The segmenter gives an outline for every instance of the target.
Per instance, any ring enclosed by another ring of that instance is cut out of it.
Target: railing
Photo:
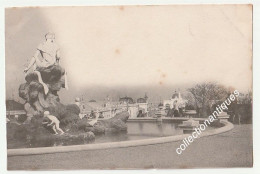
[[[101,112],[104,118],[109,118],[113,117],[119,112],[123,111],[123,107],[119,107],[117,108],[108,108],[110,109],[104,108],[95,110],[93,111],[96,115],[98,113],[99,115]],[[84,111],[80,114],[84,114],[88,115],[86,114],[91,114],[92,111]]]
[[[26,111],[24,110],[15,110],[13,111],[6,111],[6,115],[22,115],[26,114]]]

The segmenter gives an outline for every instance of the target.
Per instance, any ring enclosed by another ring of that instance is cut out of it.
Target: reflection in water
[[[131,140],[132,135],[133,136],[140,136],[140,139],[149,137],[149,138],[153,137],[168,136],[182,134],[182,130],[178,128],[177,129],[176,123],[160,122],[160,121],[158,122],[139,122],[138,124],[135,122],[129,122],[127,123],[128,127],[128,135]]]
[[[140,122],[138,123],[140,132],[144,131],[143,130],[143,124],[144,123]]]
[[[95,142],[92,143],[99,143],[112,142],[125,141],[129,140],[129,135],[128,137],[127,132],[122,132],[124,133],[113,133],[102,135],[100,135],[96,136],[96,138]]]
[[[157,121],[157,124],[160,136],[163,136],[163,126],[162,121]]]
[[[84,139],[85,138],[75,137],[68,137],[64,140],[59,139],[58,137],[56,138],[51,139],[47,137],[41,138],[40,140],[38,139],[31,139],[24,142],[10,141],[8,139],[8,148],[18,148],[45,147],[62,146],[75,145],[92,143],[96,143],[115,142],[133,140],[137,140],[150,138],[175,135],[182,134],[182,129],[177,128],[177,124],[175,123],[161,122],[147,122],[143,121],[141,122],[127,122],[128,128],[127,132],[117,133],[107,133],[103,135],[96,136],[96,138],[94,142],[89,142]]]

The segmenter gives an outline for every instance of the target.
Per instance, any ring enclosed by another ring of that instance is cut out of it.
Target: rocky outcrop
[[[19,88],[19,96],[26,101],[24,107],[27,114],[27,119],[25,122],[16,124],[11,121],[7,125],[8,135],[10,142],[12,138],[12,140],[17,142],[21,142],[25,141],[30,144],[45,143],[51,142],[54,143],[60,142],[64,143],[69,142],[88,141],[92,141],[95,139],[95,135],[91,132],[87,132],[83,129],[79,129],[78,123],[80,123],[83,128],[83,123],[79,122],[79,116],[80,110],[78,106],[74,104],[69,105],[65,105],[61,103],[58,95],[58,91],[65,86],[64,74],[65,72],[59,65],[54,65],[46,68],[37,68],[41,75],[43,82],[47,85],[49,90],[47,94],[45,94],[43,85],[39,82],[38,75],[34,72],[27,74],[25,78],[26,83],[21,84]],[[43,116],[43,112],[47,110],[51,113],[50,114],[55,116],[59,119],[60,123],[60,127],[67,133],[63,135],[53,135],[53,131],[50,127],[46,127],[42,124]]]
[[[68,145],[83,144],[93,142],[95,139],[95,135],[105,134],[110,133],[118,133],[127,131],[127,127],[126,122],[129,116],[128,112],[123,112],[118,114],[114,117],[106,120],[101,120],[97,122],[94,126],[88,124],[89,120],[85,118],[81,120],[76,118],[78,118],[75,112],[78,105],[63,106],[66,107],[66,111],[64,110],[60,114],[58,108],[53,108],[53,113],[57,113],[59,118],[61,122],[61,127],[66,133],[62,135],[54,135],[53,130],[48,127],[44,127],[42,124],[43,117],[36,116],[31,119],[30,123],[26,124],[19,123],[11,121],[7,123],[7,140],[8,148],[34,147],[56,146],[59,145]],[[71,109],[74,108],[75,110]]]
[[[48,87],[49,91],[46,95],[44,92],[44,88],[43,85],[39,82],[37,74],[34,72],[27,74],[25,78],[26,82],[26,83],[21,84],[19,88],[19,96],[25,100],[26,102],[25,107],[26,113],[33,116],[37,115],[41,115],[42,114],[44,110],[48,109],[50,107],[55,107],[60,104],[60,100],[57,93],[62,87],[65,87],[64,72],[64,71],[61,67],[57,65],[53,65],[53,66],[46,68],[39,68],[38,70],[40,73],[43,81]]]
[[[52,115],[55,115],[60,121],[60,126],[66,133],[62,135],[55,135],[52,129],[42,124],[43,116],[37,115],[31,118],[30,122],[15,122],[12,119],[7,125],[8,148],[9,146],[11,149],[14,144],[19,144],[26,145],[26,147],[38,147],[60,145],[66,145],[81,144],[94,141],[95,140],[95,136],[93,132],[85,132],[85,128],[88,123],[79,119],[79,109],[77,105],[72,104],[67,106],[60,103],[54,107],[49,107],[48,109]]]
[[[78,106],[73,104],[71,105],[63,105],[60,101],[58,94],[58,91],[63,87],[65,87],[64,75],[64,71],[59,65],[54,65],[46,68],[37,68],[41,75],[43,82],[47,85],[49,90],[47,94],[44,93],[44,89],[43,85],[39,82],[37,74],[34,72],[27,74],[25,78],[26,82],[20,85],[19,90],[19,96],[25,100],[26,102],[24,106],[28,116],[39,118],[43,117],[43,112],[47,110],[50,111],[50,114],[55,116],[59,119],[61,123],[61,127],[65,127],[69,124],[75,123],[79,120],[79,116],[80,110]]]
[[[85,131],[91,131],[95,133],[93,134],[101,134],[111,132],[123,132],[127,131],[127,126],[126,121],[127,121],[129,117],[129,113],[125,111],[117,114],[112,118],[105,120],[101,120],[96,123],[93,127],[89,126],[86,126]]]
[[[7,144],[8,148],[35,147],[44,147],[51,146],[66,145],[83,144],[92,142],[95,140],[95,136],[93,132],[79,132],[72,134],[74,133],[68,133],[61,135],[54,135],[51,130],[47,129],[46,129],[41,125],[40,120],[35,120],[37,119],[33,118],[31,123],[29,124],[19,124],[11,122],[7,123]]]

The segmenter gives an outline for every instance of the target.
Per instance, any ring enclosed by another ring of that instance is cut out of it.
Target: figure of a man
[[[27,68],[25,68],[24,72],[27,73],[30,68],[33,67],[32,70],[34,72],[37,74],[39,82],[43,85],[45,93],[46,95],[48,92],[48,86],[43,82],[42,77],[40,71],[42,69],[49,68],[59,64],[60,56],[60,50],[58,46],[55,42],[55,34],[53,33],[47,33],[45,36],[46,41],[45,42],[40,44],[37,48],[37,50],[33,57],[32,57],[30,62]],[[65,76],[65,87],[67,90],[67,85],[66,78]],[[41,58],[38,57],[41,56]]]
[[[45,111],[44,114],[44,118],[42,124],[46,124],[47,127],[50,126],[52,127],[52,130],[56,133],[54,134],[58,134],[57,130],[61,132],[61,135],[64,134],[64,131],[59,127],[60,121],[57,119],[58,118],[52,115],[50,115],[49,111]]]

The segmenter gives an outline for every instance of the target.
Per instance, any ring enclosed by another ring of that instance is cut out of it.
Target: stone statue
[[[90,141],[92,141],[96,138],[94,134],[98,134],[108,132],[125,132],[127,129],[126,121],[129,117],[129,113],[120,113],[110,119],[98,121],[99,120],[95,120],[95,124],[91,125],[90,126],[88,118],[79,118],[80,110],[80,100],[76,99],[75,104],[65,105],[61,103],[58,94],[61,88],[67,88],[66,75],[65,70],[59,65],[60,55],[59,47],[54,43],[55,35],[52,33],[47,33],[45,42],[39,45],[35,54],[31,60],[28,66],[24,71],[26,73],[25,80],[26,82],[20,85],[19,90],[19,96],[25,100],[24,108],[28,119],[19,125],[8,122],[7,125],[8,137],[11,139],[27,141],[28,140],[30,144],[34,142],[56,142],[57,139],[66,142],[71,142],[70,139],[80,139]],[[58,136],[53,134],[54,129],[53,124],[55,124],[55,128],[61,132]],[[47,116],[52,122],[45,124]],[[62,134],[64,130],[66,134]]]
[[[55,78],[59,79],[61,75],[65,74],[66,77],[66,75],[63,69],[59,66],[60,56],[60,50],[58,46],[55,42],[55,34],[53,33],[47,33],[45,36],[46,41],[38,46],[35,55],[32,57],[30,62],[27,68],[25,68],[24,72],[28,75],[27,71],[28,72],[32,67],[32,72],[36,73],[39,83],[43,84],[45,94],[47,94],[49,90],[48,86],[46,85],[44,81],[51,81],[54,79],[42,79],[42,74],[45,73],[45,77],[49,73],[55,75],[51,78]],[[68,88],[66,78],[65,79],[65,88]],[[41,56],[41,58],[38,57]],[[60,68],[60,73],[59,71]]]
[[[59,96],[58,98],[57,92],[62,88],[68,88],[67,83],[65,70],[59,65],[60,55],[60,50],[55,41],[55,33],[47,33],[45,36],[46,41],[38,46],[35,54],[32,58],[28,66],[24,71],[26,74],[25,79],[26,83],[20,85],[19,90],[19,96],[26,101],[25,108],[27,115],[31,117],[34,115],[39,115],[43,113],[48,107],[55,107],[59,101]]]

